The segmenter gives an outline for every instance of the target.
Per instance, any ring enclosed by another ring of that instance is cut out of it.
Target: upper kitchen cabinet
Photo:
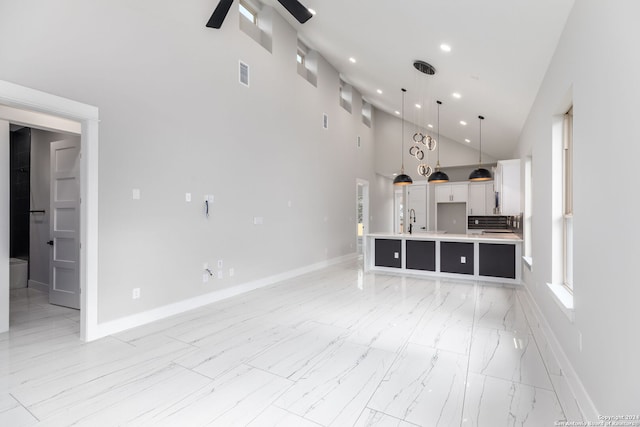
[[[468,215],[473,216],[485,216],[494,214],[495,202],[494,181],[486,181],[484,182],[473,182],[469,183],[468,201],[467,205]]]
[[[507,216],[514,215],[518,215],[522,212],[521,208],[520,187],[520,159],[514,159],[512,160],[506,160],[498,161],[494,181],[497,194],[498,204],[499,209],[498,214]]]
[[[435,184],[435,189],[436,203],[466,202],[468,197],[468,183],[464,182],[458,182],[460,183]]]

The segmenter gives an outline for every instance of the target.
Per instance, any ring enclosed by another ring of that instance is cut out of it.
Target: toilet
[[[10,258],[10,289],[27,288],[28,280],[28,261],[26,260],[15,258]]]

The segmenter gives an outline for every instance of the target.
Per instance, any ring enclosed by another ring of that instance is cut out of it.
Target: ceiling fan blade
[[[206,25],[206,27],[219,29],[224,21],[225,18],[234,0],[220,0],[217,6]]]
[[[311,12],[306,7],[296,0],[278,0],[280,4],[286,8],[289,13],[301,23],[305,23],[313,16]]]

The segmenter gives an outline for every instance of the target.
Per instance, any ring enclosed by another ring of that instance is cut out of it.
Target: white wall
[[[10,172],[10,167],[4,167],[0,169],[2,175],[0,178],[0,219],[5,219],[0,222],[0,284],[0,324],[0,333],[9,330],[9,316],[4,314],[9,312],[9,240],[10,236],[9,231],[9,222],[10,192],[9,188]],[[10,155],[10,128],[8,122],[0,120],[0,164],[8,166]]]
[[[232,8],[221,31],[203,26],[213,10],[210,2],[127,1],[93,2],[58,0],[43,3],[29,0],[22,2],[2,1],[0,21],[0,78],[100,107],[100,192],[98,318],[103,322],[355,252],[355,178],[371,182],[372,228],[386,222],[385,215],[377,217],[376,208],[385,204],[373,167],[374,131],[362,124],[360,98],[354,96],[353,116],[338,106],[338,73],[324,60],[319,60],[317,89],[296,73],[296,32],[276,14],[273,25],[273,54],[239,30],[236,7]],[[202,283],[202,262],[215,265],[219,259],[224,260],[224,269],[234,268],[236,277]],[[237,83],[238,59],[251,65],[251,88]],[[210,219],[203,217],[203,194],[216,195]],[[321,129],[323,112],[329,114],[329,130]],[[141,287],[141,299],[131,300],[131,289]],[[132,201],[132,188],[141,189],[141,200]],[[264,226],[253,226],[255,216],[264,217]],[[193,202],[185,203],[185,192],[192,192]],[[361,148],[355,147],[358,134],[362,141]]]
[[[622,0],[606,2],[594,0],[584,0],[576,2],[522,134],[518,149],[521,159],[531,153],[533,160],[533,272],[524,274],[526,283],[553,330],[599,413],[606,415],[640,414],[640,342],[638,338],[640,290],[637,265],[637,212],[640,207],[637,194],[637,160],[640,156],[637,121],[640,110],[640,86],[637,72],[640,66],[637,44],[640,34],[637,18],[640,14],[640,3]],[[574,289],[575,319],[573,323],[562,313],[545,285],[552,277],[552,181],[550,175],[552,156],[551,132],[552,118],[564,112],[572,99],[574,107],[574,256],[575,282]],[[581,333],[583,349],[578,348]]]

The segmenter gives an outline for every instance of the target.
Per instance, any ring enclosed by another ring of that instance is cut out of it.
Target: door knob
[[[47,242],[47,245],[53,246],[54,245],[54,241],[52,240],[51,240]]]

